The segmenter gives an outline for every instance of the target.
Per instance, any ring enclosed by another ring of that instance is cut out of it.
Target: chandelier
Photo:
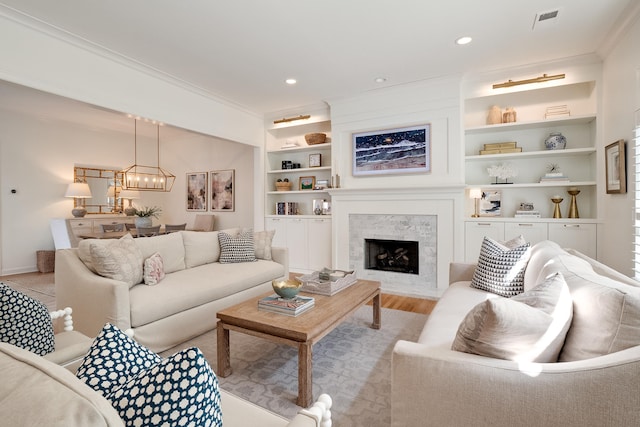
[[[137,121],[134,117],[134,164],[123,170],[124,178],[123,188],[129,190],[149,191],[170,192],[174,183],[176,176],[160,167],[160,152],[159,147],[160,135],[160,124],[157,125],[157,166],[146,166],[137,164]]]

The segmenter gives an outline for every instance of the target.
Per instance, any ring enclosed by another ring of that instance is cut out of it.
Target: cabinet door
[[[482,242],[485,236],[489,237],[495,240],[504,240],[505,234],[504,223],[500,222],[492,222],[480,220],[476,222],[467,222],[465,225],[465,262],[469,262],[473,263],[477,262]]]
[[[548,239],[547,227],[547,223],[519,222],[517,223],[505,223],[505,240],[509,240],[520,235],[524,236],[525,241],[530,242],[531,246],[537,243]]]
[[[286,220],[285,218],[265,218],[265,230],[276,230],[272,241],[272,246],[281,247],[288,247],[287,243]]]
[[[326,218],[315,218],[307,220],[308,251],[309,255],[308,266],[309,270],[317,271],[326,267],[331,269],[331,236],[332,224],[330,219]]]
[[[287,246],[289,249],[289,264],[290,270],[295,272],[308,269],[308,263],[309,257],[308,244],[309,240],[307,234],[307,222],[305,219],[297,218],[286,218],[286,230]]]
[[[597,253],[596,249],[597,237],[595,224],[556,223],[548,223],[549,239],[557,243],[564,248],[572,248],[596,260]]]

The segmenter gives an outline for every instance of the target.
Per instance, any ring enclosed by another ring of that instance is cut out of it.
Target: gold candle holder
[[[554,207],[553,218],[562,218],[560,207],[560,203],[563,201],[563,197],[555,196],[551,198],[551,200],[555,205]]]
[[[572,187],[567,191],[571,196],[570,206],[568,214],[568,218],[579,218],[579,214],[578,209],[576,196],[581,192],[576,188]]]

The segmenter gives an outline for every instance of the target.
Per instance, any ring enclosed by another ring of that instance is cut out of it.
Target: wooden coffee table
[[[312,404],[312,346],[339,325],[362,305],[372,300],[373,314],[372,328],[379,329],[381,325],[380,290],[380,281],[359,280],[354,284],[331,297],[315,294],[300,293],[315,297],[315,306],[310,310],[295,317],[258,310],[258,300],[270,293],[246,301],[218,312],[217,337],[217,375],[224,378],[231,374],[229,332],[231,330],[259,337],[298,348],[298,392],[297,405],[306,407]]]

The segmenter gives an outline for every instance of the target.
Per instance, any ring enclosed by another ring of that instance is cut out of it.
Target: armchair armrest
[[[640,374],[640,346],[592,359],[574,362],[541,364],[537,363],[522,364],[438,348],[430,348],[420,344],[398,340],[392,354],[392,426],[422,425],[427,426],[459,425],[496,426],[527,425],[534,420],[537,425],[583,426],[588,425],[634,425],[640,417],[637,379]]]
[[[69,331],[73,331],[73,327],[72,310],[70,307],[64,307],[66,308],[51,312],[50,314],[52,321],[59,319],[59,318],[63,318],[64,325],[63,330],[68,332]]]

